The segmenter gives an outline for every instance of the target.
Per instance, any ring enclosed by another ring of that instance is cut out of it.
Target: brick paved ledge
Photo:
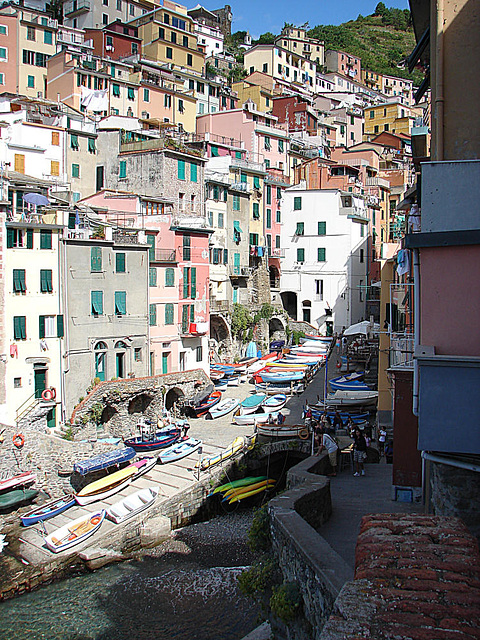
[[[320,640],[357,640],[361,638],[371,638],[377,640],[403,639],[420,640],[467,640],[480,638],[480,555],[477,542],[459,519],[434,516],[398,514],[382,514],[363,517],[356,548],[355,579],[345,584],[335,604],[333,613],[323,629]]]

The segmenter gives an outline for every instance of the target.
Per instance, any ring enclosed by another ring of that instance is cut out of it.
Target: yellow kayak
[[[232,442],[230,446],[220,453],[203,459],[199,464],[197,461],[196,467],[200,466],[200,470],[205,470],[216,464],[217,464],[231,457],[243,449],[249,450],[253,448],[256,440],[256,434],[251,437],[247,437],[239,436]]]
[[[237,502],[243,499],[250,497],[268,489],[270,487],[265,486],[246,492],[242,493],[239,495],[231,497],[228,502],[231,504],[235,502]]]
[[[241,494],[255,489],[264,486],[269,486],[274,485],[276,481],[272,479],[267,480],[262,480],[258,482],[248,485],[231,489],[224,493],[223,501],[224,500],[237,496]]]
[[[81,505],[85,505],[97,500],[101,500],[119,491],[129,484],[138,471],[138,467],[130,466],[113,473],[89,484],[80,490],[75,496],[77,503]]]

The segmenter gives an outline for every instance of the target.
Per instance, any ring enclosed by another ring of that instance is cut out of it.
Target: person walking
[[[333,470],[331,474],[327,474],[330,476],[337,476],[337,464],[338,446],[334,439],[328,434],[324,432],[320,426],[319,433],[319,447],[316,455],[318,456],[324,449],[328,452],[329,460]]]
[[[385,444],[386,440],[387,433],[384,427],[380,427],[379,432],[378,442],[379,448],[379,453],[381,457],[384,455]]]
[[[361,476],[365,476],[364,463],[367,456],[367,446],[365,438],[359,428],[356,428],[353,437],[354,441],[353,454],[353,458],[355,466],[355,471],[354,476],[357,477]]]

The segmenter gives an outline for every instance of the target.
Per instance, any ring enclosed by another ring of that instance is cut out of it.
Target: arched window
[[[115,349],[127,349],[127,345],[122,341],[117,341],[115,344]]]
[[[105,342],[101,341],[97,343],[94,348],[95,351],[99,351],[108,350],[108,348]]]

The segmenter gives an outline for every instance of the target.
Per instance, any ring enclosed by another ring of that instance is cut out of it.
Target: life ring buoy
[[[303,429],[299,431],[298,436],[300,439],[305,440],[309,438],[309,433],[308,429]]]
[[[14,446],[19,449],[23,447],[25,443],[25,439],[23,435],[19,433],[17,433],[12,438]]]
[[[341,362],[337,362],[336,365],[336,366],[339,370],[341,367]]]
[[[52,389],[48,388],[42,392],[41,396],[44,401],[50,401],[54,399],[54,395],[52,391]]]
[[[56,398],[56,389],[54,387],[50,387],[50,390],[52,394],[52,400],[55,400]]]

